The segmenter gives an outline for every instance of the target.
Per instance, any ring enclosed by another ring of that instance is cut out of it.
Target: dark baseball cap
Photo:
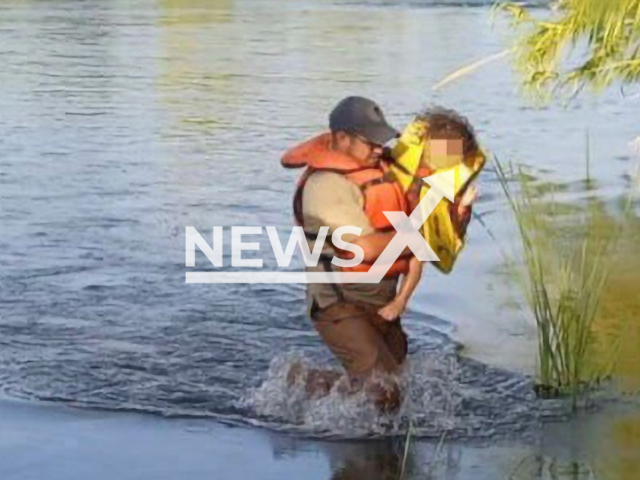
[[[350,96],[340,101],[330,114],[329,119],[329,127],[331,131],[343,131],[359,135],[374,143],[382,145],[399,136],[399,132],[389,125],[386,120],[380,107],[373,101],[369,99],[357,96]]]

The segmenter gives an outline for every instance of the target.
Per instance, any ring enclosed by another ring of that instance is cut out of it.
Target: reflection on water
[[[410,438],[407,446],[407,436],[400,436],[379,441],[357,442],[305,442],[295,438],[271,435],[270,439],[275,457],[283,459],[293,456],[305,456],[309,451],[324,453],[330,470],[326,480],[384,480],[399,479],[404,466],[404,479],[493,480],[636,480],[639,469],[640,420],[636,414],[606,410],[597,414],[577,417],[567,421],[548,425],[535,436],[524,440],[456,441],[444,436],[429,440]]]
[[[525,457],[518,463],[516,467],[507,477],[510,480],[525,480],[540,479],[559,480],[563,479],[570,480],[598,480],[593,468],[588,463],[575,461],[563,462],[559,461],[555,458],[541,455],[531,455]]]
[[[611,272],[609,280],[603,294],[601,311],[595,325],[599,336],[606,338],[611,338],[611,332],[622,328],[622,334],[615,371],[624,391],[631,392],[640,392],[640,353],[637,348],[640,343],[640,278],[640,217],[628,214],[622,236],[616,244],[617,250],[612,259]]]
[[[398,443],[389,442],[385,444],[374,444],[365,449],[361,449],[355,452],[351,451],[348,455],[341,454],[341,460],[332,465],[332,474],[329,480],[350,480],[363,478],[367,478],[385,480],[390,480],[399,478],[403,468],[403,450]],[[407,473],[411,472],[413,465],[404,465]]]
[[[602,473],[601,478],[605,479],[630,480],[636,479],[640,470],[640,417],[636,415],[617,419],[612,423],[610,433],[612,437],[613,441],[606,446],[604,459],[602,460],[600,470]]]
[[[232,17],[232,9],[234,0],[157,0],[158,6],[164,15],[159,18],[159,22],[164,25],[174,25],[178,27],[191,27],[195,24],[205,25],[206,24],[225,23],[231,21]]]
[[[210,28],[223,28],[225,24],[231,21],[233,0],[225,0],[208,1],[202,0],[159,0],[158,5],[162,14],[158,19],[163,53],[160,63],[161,69],[156,81],[158,91],[168,110],[177,116],[176,123],[170,123],[166,133],[168,137],[186,135],[191,131],[201,135],[214,135],[217,124],[222,121],[216,110],[228,102],[238,98],[243,93],[233,88],[241,85],[229,71],[234,72],[242,61],[241,56],[230,55],[228,64],[223,66],[224,61],[220,61],[213,65],[206,60],[213,57],[221,60],[226,57],[225,53],[236,39],[220,42],[207,41],[206,34]],[[209,108],[201,108],[206,104]]]

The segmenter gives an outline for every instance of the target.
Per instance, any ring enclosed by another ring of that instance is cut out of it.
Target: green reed
[[[413,441],[415,434],[412,421],[410,420],[409,425],[402,449],[403,451],[400,471],[398,475],[398,480],[403,480],[407,477],[409,470],[408,466],[411,462],[411,458],[416,453],[412,451]],[[438,459],[442,451],[447,432],[443,431],[440,436],[438,442],[435,446],[432,457],[427,464],[427,470],[423,472],[424,478],[428,479],[432,478],[434,472],[438,462]]]
[[[520,237],[524,262],[524,293],[534,315],[537,327],[539,364],[538,369],[539,380],[543,387],[556,389],[563,394],[570,394],[575,408],[578,394],[582,387],[587,387],[607,376],[612,368],[610,362],[595,362],[589,358],[590,347],[595,341],[592,328],[608,276],[607,260],[614,237],[600,238],[594,230],[588,226],[577,238],[573,235],[564,235],[561,226],[552,224],[553,217],[538,200],[538,195],[531,179],[520,168],[515,175],[512,167],[509,177],[500,162],[496,160],[496,168],[499,180],[515,217]],[[515,176],[519,188],[517,196],[511,190],[510,183]]]
[[[401,465],[401,468],[398,479],[400,480],[404,480],[407,470],[407,462],[409,458],[411,442],[413,437],[413,423],[414,422],[410,421],[405,440]]]

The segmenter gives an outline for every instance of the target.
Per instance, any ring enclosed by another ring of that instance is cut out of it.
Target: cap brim
[[[373,142],[383,145],[394,139],[399,137],[400,133],[392,127],[387,124],[385,125],[377,125],[371,129],[368,139]]]

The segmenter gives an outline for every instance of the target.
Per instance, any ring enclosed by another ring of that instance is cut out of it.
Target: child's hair
[[[454,110],[448,109],[438,106],[434,106],[427,109],[417,115],[416,120],[426,122],[429,126],[429,137],[433,139],[456,139],[461,138],[463,142],[464,155],[470,155],[478,151],[479,147],[476,138],[475,132],[468,119]]]

